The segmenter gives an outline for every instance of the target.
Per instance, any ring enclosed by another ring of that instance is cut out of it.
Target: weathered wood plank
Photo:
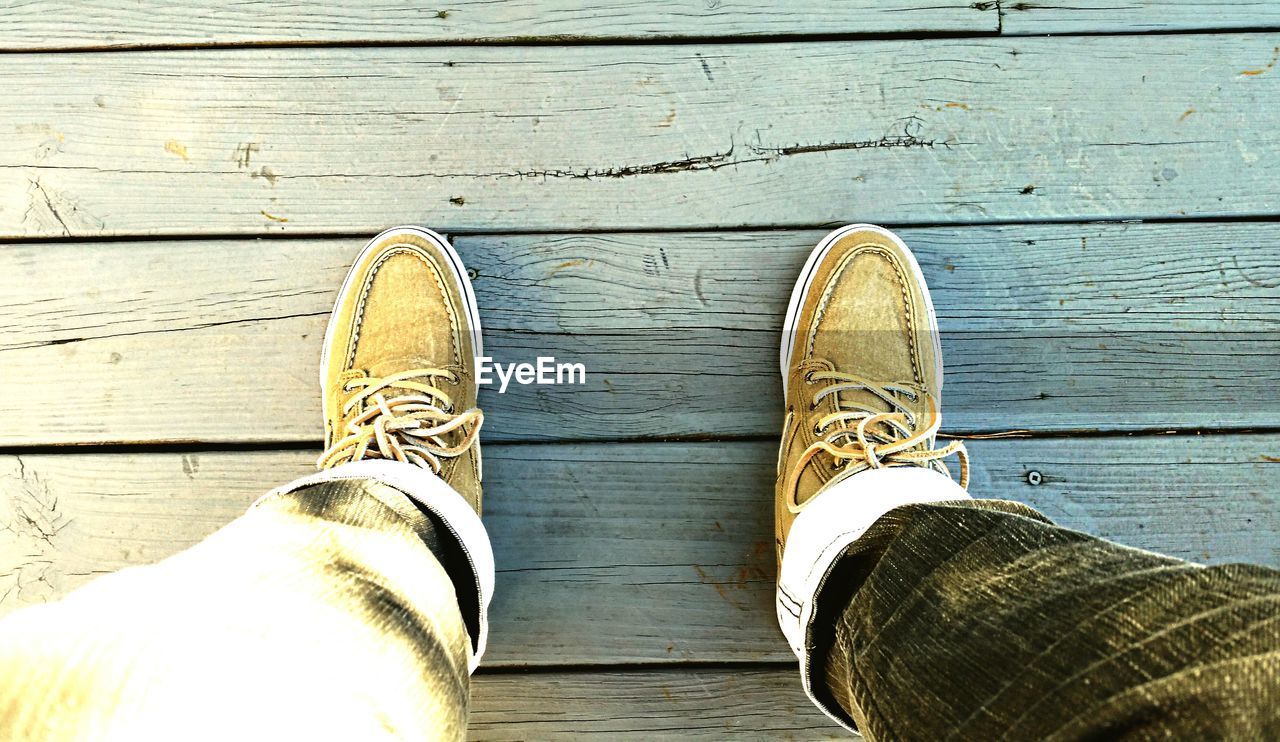
[[[281,49],[113,54],[17,54],[4,57],[0,85],[23,94],[0,97],[0,236],[372,233],[389,224],[421,221],[452,232],[811,225],[849,221],[973,223],[992,221],[1275,214],[1280,200],[1280,140],[1273,136],[1280,99],[1280,73],[1246,74],[1272,61],[1280,34],[1218,36],[1042,38],[727,45]],[[1089,105],[1076,105],[1083,85]]]
[[[575,740],[596,734],[612,739],[806,739],[848,739],[848,735],[821,713],[803,694],[796,669],[782,668],[771,670],[680,670],[637,672],[478,674],[473,680],[470,731],[473,740]]]
[[[1174,225],[1060,225],[902,230],[921,261],[939,310],[947,365],[945,429],[958,431],[1265,427],[1280,423],[1280,368],[1279,261],[1280,224],[1225,223]],[[317,440],[320,435],[317,366],[327,312],[361,239],[8,245],[0,250],[0,273],[14,281],[0,298],[0,385],[15,392],[0,396],[0,445],[166,441],[268,442]],[[483,392],[487,440],[560,440],[776,434],[781,406],[776,357],[778,333],[794,278],[820,232],[461,237],[455,242],[474,272],[489,352],[502,362],[531,361],[543,354],[586,364],[587,385],[512,387],[505,393]]]
[[[1280,8],[1268,0],[1223,3],[1147,0],[1117,4],[1109,0],[1082,0],[1066,5],[1043,2],[978,3],[959,0],[926,2],[854,0],[840,3],[770,3],[754,0],[695,4],[605,0],[588,4],[557,0],[530,0],[497,4],[480,0],[461,0],[444,9],[336,0],[298,14],[276,3],[138,2],[85,5],[67,0],[38,0],[11,7],[0,19],[0,50],[13,51],[219,45],[505,41],[516,42],[760,37],[921,32],[995,32],[1018,34],[1268,28],[1280,24]]]
[[[1128,0],[1119,4],[1113,0],[1073,0],[1069,3],[1050,1],[1001,3],[1001,30],[1007,34],[1022,34],[1090,32],[1161,31],[1264,28],[1280,25],[1280,5],[1272,0],[1213,2],[1198,0]]]
[[[459,42],[500,40],[513,42],[738,37],[959,31],[994,32],[999,24],[995,4],[978,4],[963,0],[846,0],[836,3],[753,0],[715,0],[711,2],[679,2],[672,0],[595,0],[586,3],[569,0],[458,0],[443,8],[382,1],[330,0],[300,8],[262,0],[224,4],[205,0],[80,3],[69,0],[33,0],[8,7],[0,20],[0,50],[111,48],[188,45]]]
[[[790,655],[773,621],[772,487],[775,445],[768,442],[663,444],[491,445],[486,448],[486,518],[499,566],[489,663],[496,666],[647,662],[784,660]],[[264,490],[311,469],[312,453],[262,452],[25,455],[0,457],[0,610],[55,598],[100,573],[152,561],[181,550],[235,517]],[[1218,436],[973,441],[975,495],[1027,501],[1061,523],[1139,546],[1209,562],[1244,560],[1280,564],[1280,493],[1275,486],[1280,435]],[[1031,471],[1039,472],[1040,485],[1029,484]]]

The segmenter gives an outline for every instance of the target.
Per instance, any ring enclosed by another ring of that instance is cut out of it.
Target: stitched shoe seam
[[[390,258],[402,253],[407,253],[418,259],[427,267],[449,310],[448,314],[452,338],[455,342],[451,343],[451,355],[455,365],[462,365],[459,350],[461,336],[456,319],[457,308],[453,306],[446,288],[442,282],[439,269],[412,245],[398,245],[389,249],[382,255],[371,269],[364,281],[364,285],[353,316],[353,326],[346,361],[343,368],[348,369],[353,366],[363,322],[363,317],[367,303],[367,298],[377,274]]]
[[[895,254],[875,242],[856,244],[843,259],[838,269],[827,281],[813,319],[809,326],[806,348],[806,357],[812,356],[816,338],[817,327],[821,322],[832,295],[834,287],[847,268],[849,264],[859,251],[871,252],[886,258],[894,272],[903,302],[903,309],[907,322],[907,338],[913,373],[915,377],[913,381],[924,384],[923,373],[915,338],[915,314],[912,309],[906,276]]]

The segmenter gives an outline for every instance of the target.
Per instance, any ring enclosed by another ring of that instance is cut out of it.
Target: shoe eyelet
[[[804,374],[804,380],[808,383],[813,383],[814,379],[813,380],[814,372],[815,371],[811,370]]]

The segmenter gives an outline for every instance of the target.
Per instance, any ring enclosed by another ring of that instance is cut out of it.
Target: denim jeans
[[[0,738],[53,740],[462,738],[467,716],[469,639],[447,534],[400,491],[377,482],[343,481],[318,484],[271,496],[194,548],[153,566],[134,568],[97,580],[57,603],[25,609],[0,621]],[[1166,736],[1251,739],[1280,738],[1279,572],[1252,566],[1203,567],[1122,546],[1058,527],[1022,504],[988,500],[898,507],[879,519],[840,559],[821,588],[831,615],[818,616],[812,686],[872,739],[1142,739]]]
[[[811,663],[814,685],[871,739],[944,740],[1280,739],[1280,571],[1251,565],[1203,566],[1119,545],[1055,525],[1026,505],[994,500],[970,500],[951,503],[902,506],[889,512],[848,549],[825,583],[819,604],[832,605],[831,615],[818,616],[817,661]]]

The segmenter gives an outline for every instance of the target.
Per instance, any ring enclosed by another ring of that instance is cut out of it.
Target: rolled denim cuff
[[[822,670],[812,666],[814,657],[812,636],[821,588],[842,554],[864,534],[882,515],[901,505],[970,499],[970,495],[950,478],[936,471],[917,467],[896,467],[864,471],[838,482],[822,490],[807,502],[790,529],[783,555],[776,596],[776,609],[780,627],[800,663],[801,680],[806,694],[827,715],[850,731],[858,732],[848,714],[823,702],[814,691],[814,672]]]
[[[495,582],[494,557],[489,539],[479,516],[464,497],[431,471],[415,465],[397,461],[370,459],[343,464],[293,481],[269,492],[256,502],[322,483],[347,480],[374,481],[403,493],[434,517],[439,538],[452,538],[463,554],[472,579],[455,581],[455,591],[470,590],[476,592],[476,601],[459,600],[460,611],[468,604],[476,606],[477,616],[464,616],[464,624],[478,628],[468,631],[471,641],[468,671],[475,672],[486,648],[488,630],[487,613]]]

